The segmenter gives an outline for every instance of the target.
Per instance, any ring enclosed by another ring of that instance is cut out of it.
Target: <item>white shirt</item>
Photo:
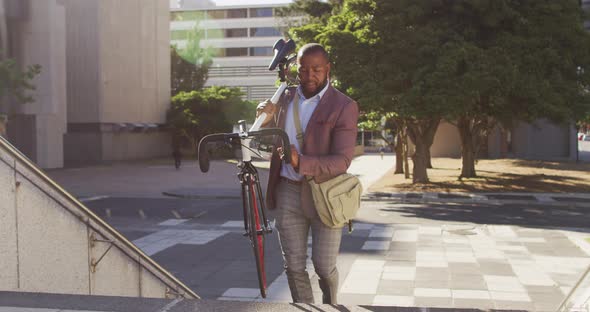
[[[299,115],[301,124],[301,128],[304,134],[311,117],[318,104],[328,88],[330,81],[328,80],[325,87],[316,95],[308,99],[306,99],[302,92],[300,85],[296,90],[299,96]],[[288,107],[285,123],[285,131],[289,138],[290,144],[295,145],[296,149],[294,152],[300,153],[301,148],[297,139],[297,131],[295,127],[293,114],[293,105],[294,97]],[[281,169],[280,175],[291,180],[298,181],[302,180],[304,177],[296,172],[290,163],[283,162]]]

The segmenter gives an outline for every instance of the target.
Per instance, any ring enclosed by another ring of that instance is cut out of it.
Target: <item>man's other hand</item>
[[[272,119],[277,110],[277,105],[273,104],[270,100],[266,100],[266,101],[260,103],[257,107],[256,114],[256,118],[258,118],[263,112],[267,115],[262,125],[263,126],[267,125]]]

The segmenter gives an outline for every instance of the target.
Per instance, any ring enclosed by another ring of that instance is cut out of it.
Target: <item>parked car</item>
[[[583,133],[578,133],[577,137],[579,141],[581,141],[586,140],[584,139],[590,136],[588,136]]]

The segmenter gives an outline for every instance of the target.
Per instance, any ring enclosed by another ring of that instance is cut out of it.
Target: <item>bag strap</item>
[[[295,94],[293,101],[293,121],[297,132],[296,137],[299,144],[299,148],[302,148],[303,144],[303,134],[299,112],[299,95],[297,90],[296,89]]]
[[[303,143],[304,134],[302,130],[301,122],[299,112],[299,95],[297,91],[296,89],[296,91],[293,102],[293,121],[297,132],[296,137],[299,144],[299,146],[300,150],[303,146],[304,141]],[[309,176],[305,176],[304,178],[309,182],[309,181],[313,180],[313,177]]]

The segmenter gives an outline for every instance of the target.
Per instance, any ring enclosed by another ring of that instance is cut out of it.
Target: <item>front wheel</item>
[[[249,179],[248,184],[249,187],[248,194],[250,206],[248,210],[248,219],[249,237],[253,248],[257,270],[259,283],[260,292],[262,297],[266,299],[266,289],[267,285],[266,280],[264,254],[264,231],[261,220],[261,208],[260,203],[257,197],[258,192],[255,189],[257,186],[252,179]]]

